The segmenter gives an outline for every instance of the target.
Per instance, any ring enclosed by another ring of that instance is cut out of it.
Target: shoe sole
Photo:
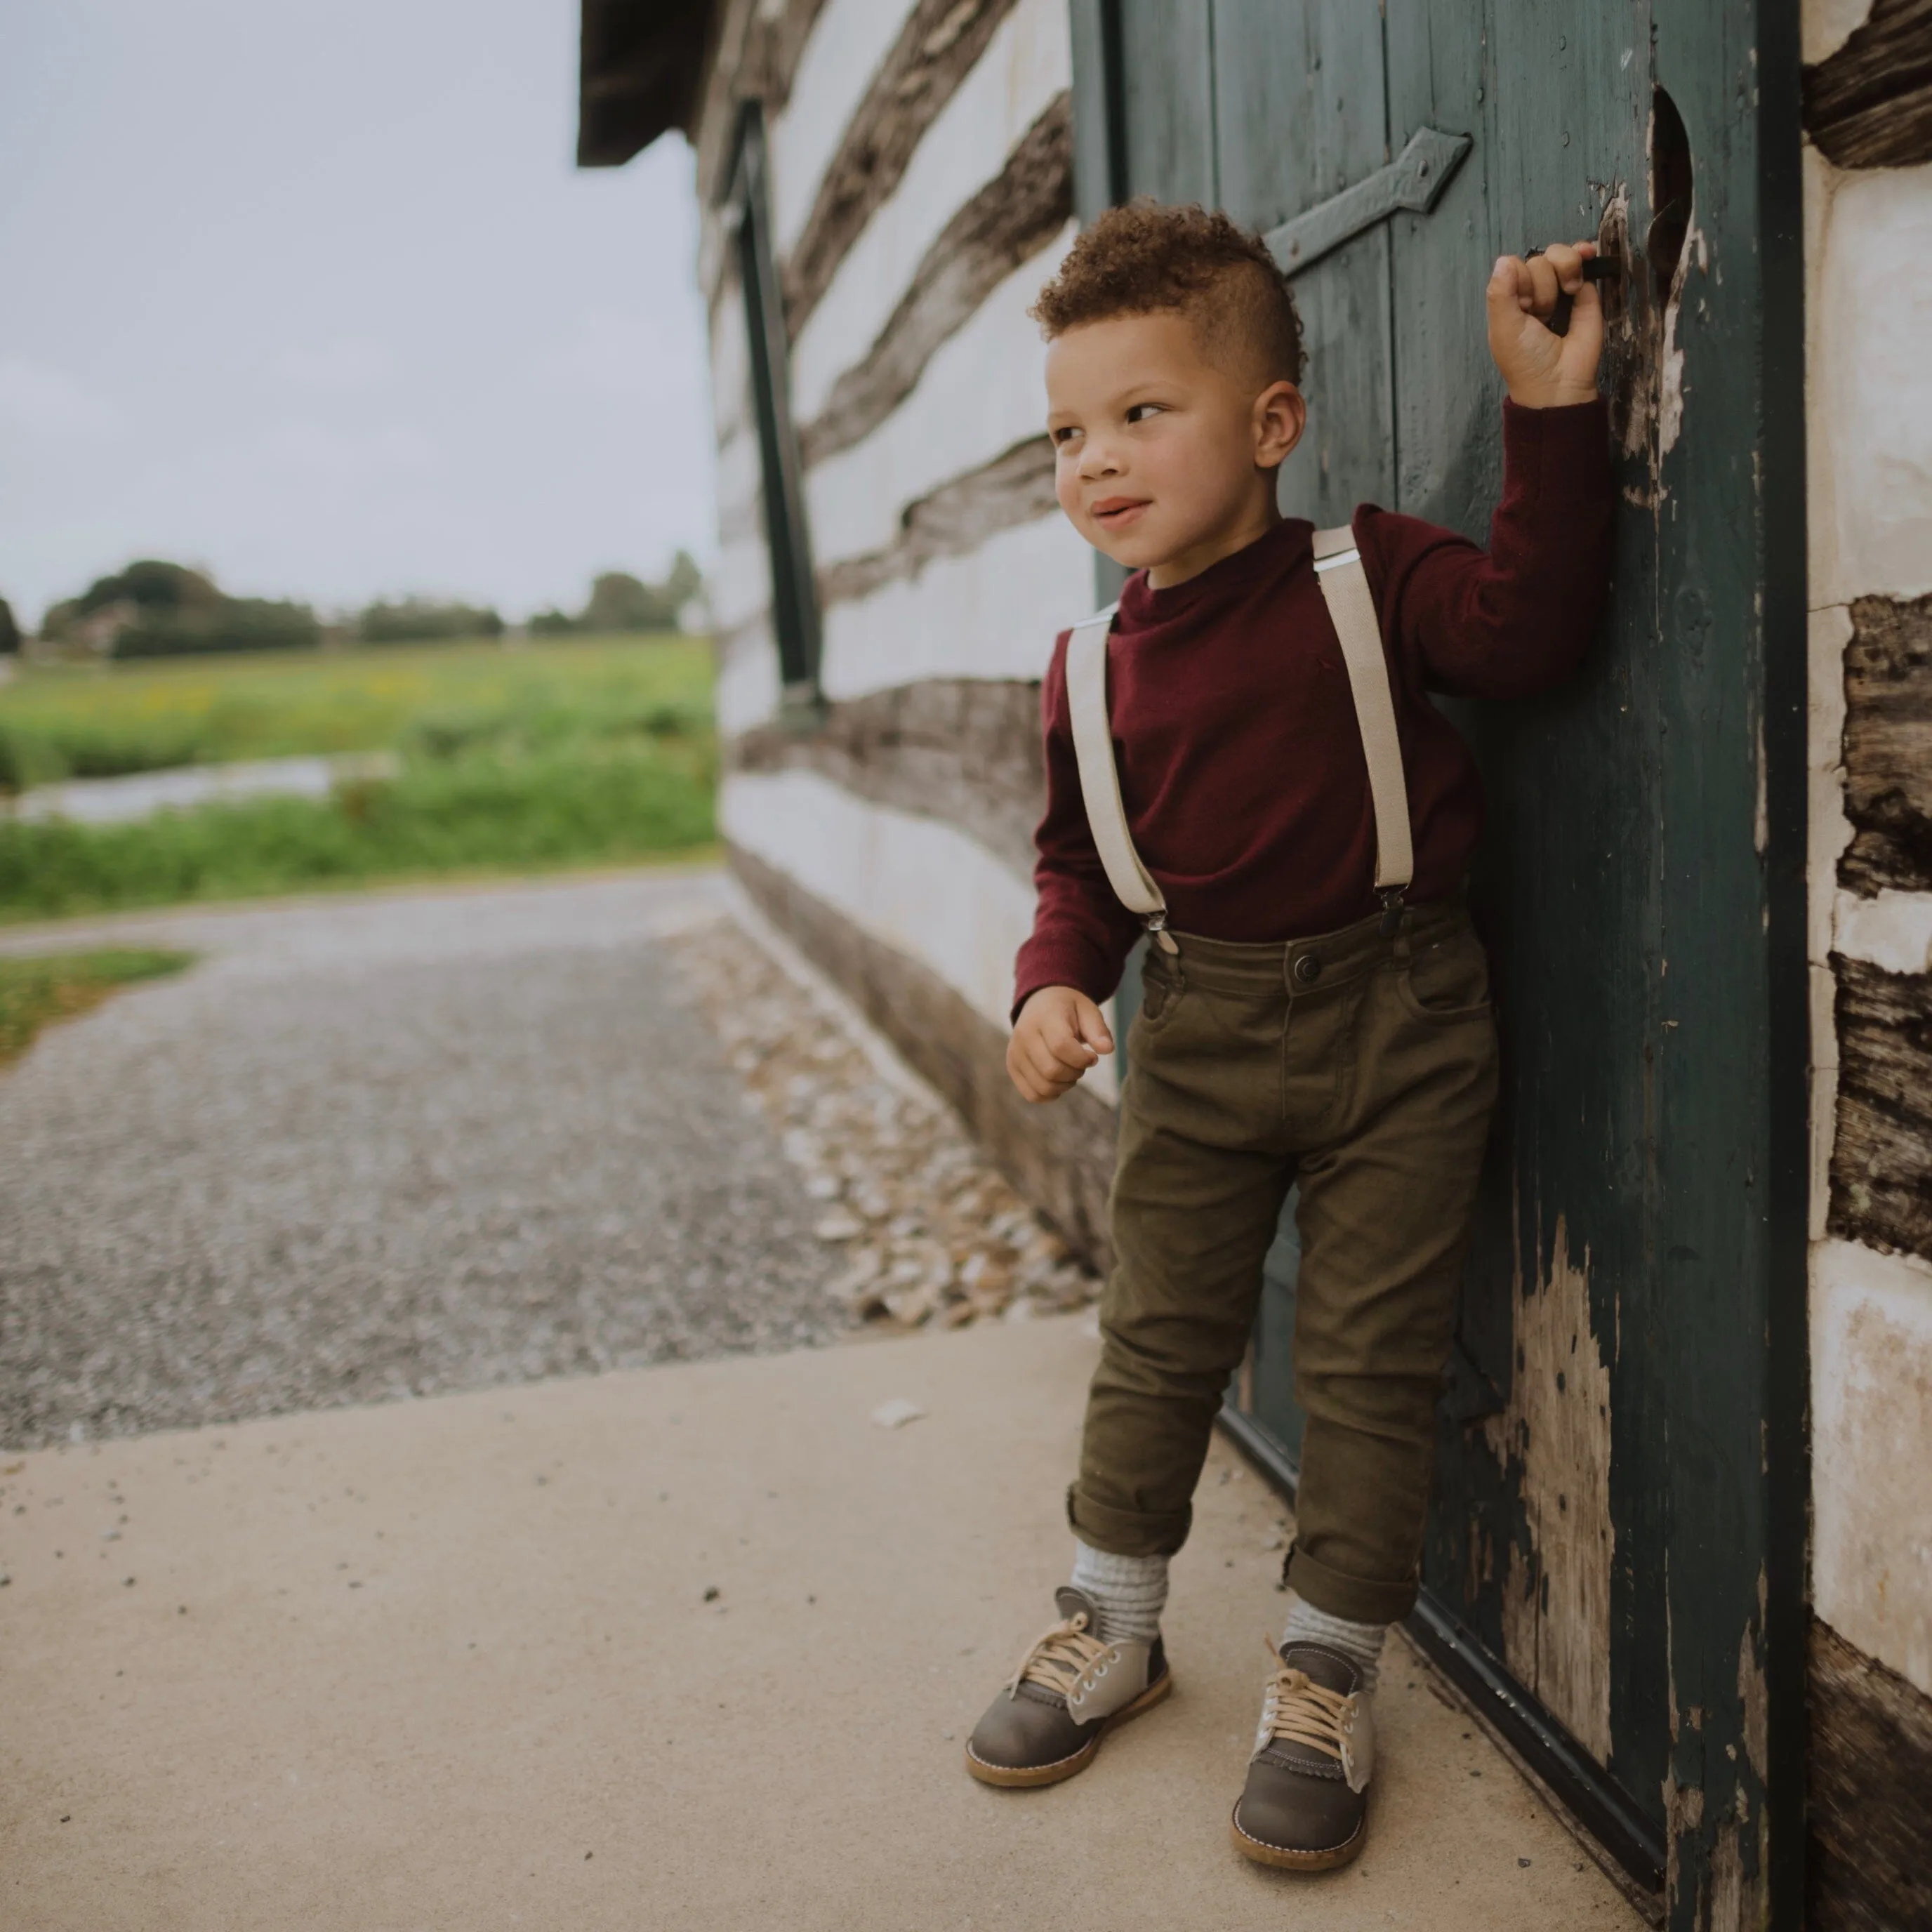
[[[1252,1861],[1274,1868],[1318,1872],[1348,1864],[1358,1857],[1365,1842],[1366,1817],[1360,1822],[1350,1839],[1338,1846],[1316,1850],[1301,1850],[1277,1846],[1256,1838],[1244,1832],[1238,1823],[1238,1799],[1230,1820],[1232,1839],[1237,1850]]]
[[[1090,1762],[1106,1736],[1115,1728],[1150,1709],[1170,1694],[1174,1682],[1169,1670],[1128,1705],[1102,1720],[1092,1738],[1077,1753],[1046,1765],[1022,1767],[997,1766],[977,1757],[969,1744],[964,1753],[968,1773],[980,1782],[1002,1788],[1036,1788],[1061,1782],[1076,1775]]]

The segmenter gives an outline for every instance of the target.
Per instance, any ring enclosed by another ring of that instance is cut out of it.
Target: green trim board
[[[788,332],[771,238],[767,184],[767,148],[762,106],[748,100],[741,110],[736,148],[727,199],[745,317],[760,460],[761,496],[772,583],[772,620],[779,659],[784,702],[788,711],[814,718],[819,701],[820,624],[800,454],[790,404]]]

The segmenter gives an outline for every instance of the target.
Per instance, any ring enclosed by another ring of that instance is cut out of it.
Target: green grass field
[[[0,688],[0,739],[40,768],[28,781],[113,775],[201,763],[400,746],[418,723],[524,721],[541,729],[608,732],[663,709],[709,722],[712,677],[710,645],[700,639],[585,638],[508,648],[493,641],[416,647],[381,647],[331,654],[286,652],[79,667],[25,665],[12,684]]]
[[[0,787],[247,758],[388,749],[400,754],[397,777],[345,784],[328,802],[272,797],[200,807],[116,826],[0,821],[0,921],[194,899],[242,896],[456,871],[520,870],[691,853],[712,842],[716,764],[710,647],[703,640],[628,638],[506,647],[495,643],[176,660],[86,668],[30,667],[0,693]]]
[[[179,971],[191,962],[193,956],[182,952],[138,949],[110,949],[26,958],[0,956],[0,1066],[22,1054],[42,1027],[87,1010],[123,985]]]

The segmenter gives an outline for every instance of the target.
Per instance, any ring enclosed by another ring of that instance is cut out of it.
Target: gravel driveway
[[[203,957],[184,978],[135,988],[86,1018],[52,1029],[0,1082],[0,1444],[15,1448],[832,1339],[847,1324],[825,1289],[838,1261],[811,1232],[820,1210],[722,1054],[658,940],[718,915],[715,882],[693,874],[583,880],[118,920],[83,937],[184,946]],[[8,950],[52,946],[45,935],[11,937]]]

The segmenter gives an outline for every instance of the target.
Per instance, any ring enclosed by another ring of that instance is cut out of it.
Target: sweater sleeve
[[[1614,497],[1606,408],[1601,401],[1540,410],[1503,404],[1504,484],[1486,552],[1452,533],[1405,517],[1382,515],[1364,550],[1393,640],[1433,689],[1490,699],[1525,697],[1559,683],[1579,666],[1598,622],[1607,590]]]
[[[1032,934],[1020,950],[1016,962],[1013,1018],[1034,991],[1052,984],[1073,986],[1100,1003],[1116,990],[1127,955],[1140,934],[1140,922],[1114,895],[1093,839],[1081,788],[1066,693],[1066,653],[1070,633],[1060,634],[1041,692],[1046,783],[1046,810],[1036,833],[1036,914]]]

